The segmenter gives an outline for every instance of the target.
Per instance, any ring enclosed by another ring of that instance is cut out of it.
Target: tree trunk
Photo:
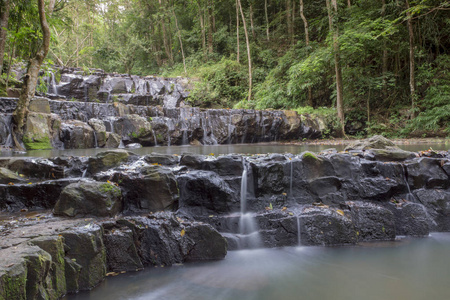
[[[256,35],[254,27],[253,16],[254,16],[253,11],[253,4],[254,3],[250,2],[249,10],[250,14],[250,22],[252,34],[253,39],[256,40]]]
[[[205,22],[203,18],[203,11],[200,4],[199,0],[197,2],[197,3],[199,11],[199,17],[201,29],[202,41],[202,47],[204,59],[206,60],[206,43],[205,26]]]
[[[181,32],[178,26],[178,23],[177,18],[175,13],[175,9],[173,7],[173,14],[175,19],[175,23],[178,34],[178,36],[180,44],[182,56],[183,62],[184,70],[185,76],[187,72],[186,67],[185,57],[183,45],[181,36]]]
[[[339,45],[338,40],[339,33],[337,24],[333,23],[333,14],[337,14],[338,7],[337,4],[337,0],[331,0],[332,8],[329,1],[330,0],[326,0],[327,7],[330,27],[330,31],[332,31],[333,35],[333,45],[334,55],[336,82],[336,106],[338,118],[340,124],[339,133],[341,136],[345,135],[345,131],[344,127],[345,125],[345,121],[343,105],[343,87],[342,72],[340,64],[340,49]]]
[[[45,13],[45,7],[44,0],[38,0],[38,6],[41,29],[42,29],[42,43],[39,48],[34,57],[30,58],[29,64],[27,70],[27,72],[24,76],[22,88],[17,107],[13,114],[13,134],[15,146],[20,149],[24,150],[19,141],[23,135],[24,131],[25,123],[28,113],[28,107],[31,100],[34,96],[39,74],[40,68],[49,50],[50,38],[50,32]],[[55,2],[55,0],[50,0],[48,11],[49,16],[52,14]]]
[[[270,41],[269,28],[270,27],[269,22],[268,15],[267,4],[267,0],[265,0],[265,7],[264,5],[265,13],[266,25],[266,29],[267,41]]]
[[[239,21],[239,5],[238,0],[236,0],[236,17],[237,39],[237,61],[239,64],[240,60],[240,50],[239,27],[240,22]]]
[[[8,24],[9,18],[10,5],[9,0],[2,0],[1,2],[0,23],[0,74],[2,73],[3,67],[3,63],[5,50],[7,31]]]
[[[288,39],[290,44],[294,43],[293,42],[293,34],[292,25],[291,6],[291,0],[286,0],[286,17],[287,25]]]
[[[165,13],[164,8],[162,4],[161,0],[159,0],[159,7],[162,12],[162,16],[160,21],[163,35],[163,43],[166,55],[168,59],[170,64],[172,64],[173,60],[171,53],[171,47],[168,38],[165,22]]]
[[[304,4],[303,0],[300,0],[300,14],[302,21],[303,19],[305,34],[305,43],[308,48],[309,46],[309,25],[307,20],[304,14]],[[308,88],[308,102],[309,106],[313,107],[312,92],[312,88],[310,85]]]
[[[410,80],[409,85],[410,85],[411,107],[411,117],[413,118],[415,114],[414,109],[415,111],[415,99],[416,95],[415,90],[415,63],[414,40],[414,34],[412,22],[411,18],[411,14],[409,11],[410,6],[408,0],[406,0],[407,16],[407,24],[409,35],[409,58],[410,76]]]
[[[209,26],[208,27],[208,50],[209,54],[212,54],[213,52],[213,26],[212,9],[212,5],[211,0],[208,0],[208,7],[207,9]]]
[[[252,96],[252,70],[251,55],[250,46],[246,24],[245,17],[243,11],[242,5],[240,0],[238,0],[239,7],[243,24],[246,41],[247,51],[248,62],[249,74],[249,86],[248,97],[248,101],[250,101]]]
[[[387,64],[388,56],[387,49],[386,40],[384,37],[383,42],[383,48],[382,67],[383,84],[382,91],[382,95],[384,99],[387,98]],[[386,1],[382,0],[382,15],[383,19],[385,17],[386,7]]]

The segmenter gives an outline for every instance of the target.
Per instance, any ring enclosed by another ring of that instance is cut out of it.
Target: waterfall
[[[228,129],[228,144],[231,144],[232,140],[232,115],[230,110],[229,112]]]
[[[239,230],[241,239],[240,248],[257,248],[262,246],[261,238],[260,236],[258,227],[255,218],[253,214],[247,211],[247,173],[248,175],[247,167],[245,163],[245,159],[243,157],[243,170],[241,182],[240,200],[240,210],[241,210],[239,222]]]
[[[55,76],[53,72],[50,72],[50,80],[51,85],[49,85],[51,88],[51,93],[55,94],[56,96],[58,95],[57,84],[56,86]],[[49,92],[50,94],[50,91]]]
[[[154,130],[153,129],[151,130],[154,140],[154,146],[158,146],[157,140]]]
[[[297,216],[297,226],[298,242],[298,246],[301,246],[302,242],[301,244],[301,225],[300,220],[301,220],[300,216],[300,212]]]
[[[293,182],[293,162],[291,157],[290,160],[290,181],[289,192],[289,196],[292,200],[293,198],[293,192],[292,188]]]
[[[93,133],[94,139],[94,148],[98,148],[98,143],[96,131],[94,129]]]

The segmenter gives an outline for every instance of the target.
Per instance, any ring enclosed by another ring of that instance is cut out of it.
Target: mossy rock
[[[65,187],[61,193],[60,197],[54,208],[54,215],[61,215],[70,217],[90,215],[103,217],[107,216],[111,217],[119,213],[122,208],[122,194],[120,188],[110,183],[89,181],[70,184]]]
[[[117,166],[126,161],[129,157],[129,152],[125,150],[117,149],[119,150],[113,150],[99,153],[94,157],[89,158],[88,164],[89,164],[88,168],[88,172],[92,174],[106,170]]]

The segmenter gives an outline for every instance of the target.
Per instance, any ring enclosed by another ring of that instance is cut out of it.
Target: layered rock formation
[[[144,146],[164,145],[248,143],[303,139],[320,137],[327,126],[322,119],[305,115],[300,115],[292,111],[269,111],[191,108],[185,105],[185,100],[189,93],[189,80],[181,78],[143,77],[113,74],[105,74],[100,71],[86,76],[79,70],[62,70],[61,78],[58,83],[53,75],[47,79],[48,93],[31,101],[23,142],[26,149],[67,149],[103,147],[114,148],[133,143],[138,143]],[[16,106],[17,98],[0,98],[0,144],[7,147],[12,145],[11,132],[11,115]]]

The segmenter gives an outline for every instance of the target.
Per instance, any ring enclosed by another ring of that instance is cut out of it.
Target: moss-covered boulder
[[[23,142],[27,150],[51,149],[52,147],[50,140],[50,132],[48,124],[48,118],[49,114],[37,113],[30,112],[27,117],[26,126],[25,132],[23,138]]]
[[[90,181],[83,181],[71,184],[65,187],[61,193],[59,199],[54,208],[54,215],[62,215],[70,217],[90,215],[95,216],[113,216],[119,213],[122,208],[122,194],[120,188],[111,183]]]
[[[125,150],[118,149],[116,150],[112,150],[99,153],[94,157],[89,158],[88,163],[88,172],[92,174],[109,169],[115,167],[128,160],[130,153]]]

